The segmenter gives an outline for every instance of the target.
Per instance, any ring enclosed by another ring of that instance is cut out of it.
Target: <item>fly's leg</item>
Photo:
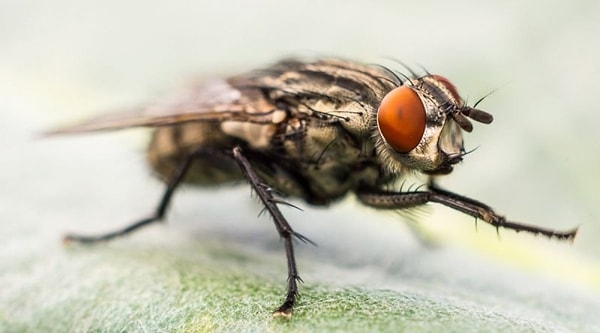
[[[282,305],[277,308],[273,314],[277,316],[281,316],[290,317],[295,304],[298,291],[297,281],[302,281],[297,270],[292,239],[294,237],[305,243],[314,243],[303,236],[293,231],[293,230],[278,208],[277,203],[282,201],[275,199],[270,189],[259,177],[255,172],[246,157],[244,156],[240,147],[235,147],[232,152],[234,158],[239,165],[242,172],[261,201],[272,217],[279,235],[283,238],[286,254],[288,270],[288,286],[285,300]]]
[[[242,172],[273,218],[278,232],[284,240],[288,269],[288,285],[286,298],[282,305],[274,311],[274,315],[291,316],[298,292],[297,281],[302,281],[298,274],[292,240],[292,236],[306,243],[314,243],[305,237],[295,232],[277,207],[277,203],[286,203],[274,197],[270,188],[262,182],[247,159],[243,154],[240,147],[235,147],[232,152],[234,159],[240,167]],[[189,155],[173,174],[161,199],[155,214],[148,218],[143,219],[122,229],[104,234],[92,236],[69,234],[65,236],[65,241],[71,241],[83,243],[92,243],[110,240],[130,233],[142,227],[161,220],[164,216],[173,194],[175,190],[184,178],[194,159],[201,155],[208,155],[223,154],[223,152],[202,149]]]
[[[357,194],[358,198],[365,204],[374,207],[384,209],[400,209],[418,206],[431,202],[438,203],[482,220],[498,228],[504,228],[513,230],[517,232],[523,231],[535,234],[540,234],[550,238],[556,238],[562,240],[574,240],[578,229],[563,232],[515,222],[507,221],[504,216],[499,215],[489,206],[476,200],[441,189],[431,182],[428,191],[400,192],[393,192],[365,189],[361,189]]]
[[[174,192],[185,176],[195,158],[205,152],[200,150],[189,155],[175,170],[167,184],[167,187],[154,214],[148,218],[142,219],[122,229],[98,235],[90,235],[68,234],[64,236],[64,242],[94,243],[102,241],[107,241],[122,236],[126,235],[140,228],[159,221],[163,219]]]

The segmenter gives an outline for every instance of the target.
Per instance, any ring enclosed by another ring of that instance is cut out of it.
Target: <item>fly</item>
[[[296,300],[300,278],[296,265],[293,238],[305,243],[313,243],[307,238],[293,230],[278,206],[287,203],[281,195],[300,198],[313,205],[327,205],[353,192],[362,204],[381,209],[399,210],[423,205],[432,202],[441,204],[486,222],[495,227],[527,232],[564,240],[573,240],[578,229],[563,232],[515,222],[506,219],[484,203],[440,188],[435,181],[436,176],[449,174],[467,153],[463,146],[463,132],[472,132],[472,121],[489,125],[493,119],[490,114],[465,103],[452,83],[443,76],[428,74],[407,76],[384,67],[334,59],[314,61],[285,60],[264,69],[221,80],[204,81],[167,100],[130,112],[111,114],[77,125],[50,132],[57,134],[111,130],[142,126],[155,128],[147,153],[148,162],[166,184],[166,189],[153,215],[114,232],[98,235],[67,234],[65,240],[83,243],[94,243],[122,236],[163,219],[176,188],[183,182],[204,186],[212,186],[243,180],[247,181],[273,219],[277,232],[284,241],[287,263],[288,286],[285,299],[273,314],[290,317]],[[403,177],[421,173],[427,178],[426,188],[403,192],[400,185]]]

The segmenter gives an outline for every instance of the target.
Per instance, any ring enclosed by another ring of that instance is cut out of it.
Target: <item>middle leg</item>
[[[232,152],[235,159],[249,183],[258,196],[265,207],[272,217],[279,235],[283,238],[286,254],[288,269],[288,286],[285,301],[272,314],[281,316],[290,317],[295,304],[298,291],[298,281],[302,281],[298,273],[292,240],[294,237],[305,243],[314,243],[305,237],[295,232],[291,227],[279,209],[277,204],[282,202],[274,197],[271,190],[260,178],[255,172],[252,166],[242,152],[242,150],[239,146],[234,148]]]

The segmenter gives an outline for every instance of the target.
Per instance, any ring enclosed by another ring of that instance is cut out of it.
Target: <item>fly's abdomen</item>
[[[157,128],[154,133],[147,152],[148,161],[153,169],[163,181],[168,181],[174,173],[177,167],[181,165],[189,155],[203,147],[209,149],[231,149],[235,143],[233,138],[222,133],[218,124],[206,123],[187,123]],[[242,175],[238,167],[232,159],[226,157],[213,154],[205,156],[198,154],[185,178],[184,182],[200,185],[216,185],[242,179]]]

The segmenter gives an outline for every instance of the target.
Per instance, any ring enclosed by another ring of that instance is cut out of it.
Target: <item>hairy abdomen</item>
[[[187,123],[177,125],[158,128],[154,133],[147,152],[147,158],[152,168],[163,181],[167,182],[172,176],[177,168],[192,154],[202,148],[209,148],[213,150],[232,148],[235,143],[234,139],[221,132],[218,124],[204,123]],[[199,185],[215,185],[243,179],[239,168],[232,159],[215,154],[205,154],[199,153],[193,162],[190,169],[183,181]]]

